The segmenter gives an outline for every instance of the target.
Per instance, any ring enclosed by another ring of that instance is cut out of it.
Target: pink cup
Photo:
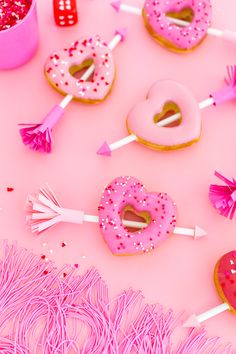
[[[9,69],[17,67],[25,63],[32,57],[36,50],[39,42],[38,27],[37,19],[36,0],[32,0],[32,4],[30,9],[26,16],[16,25],[6,30],[0,31],[0,69]]]

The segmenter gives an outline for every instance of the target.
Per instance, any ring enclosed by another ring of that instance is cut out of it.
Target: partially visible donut
[[[228,304],[231,311],[236,315],[236,250],[229,252],[221,257],[217,263],[215,267],[214,273],[214,277],[215,285],[219,295],[223,302]]]
[[[211,23],[212,13],[211,0],[146,0],[143,9],[143,16],[146,27],[155,40],[170,50],[178,52],[187,52],[191,51],[199,45],[203,41],[207,34],[207,31]],[[170,21],[169,17],[177,18],[189,22],[189,25],[185,27],[174,24]]]

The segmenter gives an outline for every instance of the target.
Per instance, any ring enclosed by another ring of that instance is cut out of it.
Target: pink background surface
[[[78,2],[80,21],[76,27],[66,29],[55,27],[52,15],[52,9],[47,0],[40,0],[38,8],[41,42],[36,56],[25,66],[15,70],[0,72],[1,113],[0,147],[0,206],[4,209],[0,212],[1,238],[17,239],[20,244],[39,253],[45,253],[59,265],[65,263],[79,263],[82,271],[93,265],[97,267],[108,284],[112,294],[116,294],[123,289],[129,287],[142,290],[148,302],[159,302],[167,307],[172,307],[176,312],[185,310],[187,316],[194,312],[200,313],[220,303],[213,282],[213,269],[216,262],[224,253],[236,248],[236,224],[218,215],[208,202],[208,190],[210,182],[217,182],[213,175],[215,168],[229,177],[236,176],[235,159],[236,143],[235,134],[236,128],[235,103],[227,103],[219,107],[205,109],[202,114],[203,122],[202,138],[199,143],[181,151],[166,153],[151,151],[135,143],[115,152],[110,159],[97,156],[95,152],[104,140],[112,142],[126,135],[125,120],[127,113],[132,106],[144,98],[151,84],[158,79],[167,78],[180,81],[190,89],[199,101],[207,98],[209,93],[221,87],[226,70],[226,64],[235,64],[236,46],[209,36],[199,48],[189,55],[175,55],[158,46],[145,31],[141,18],[127,14],[116,14],[105,0],[82,0]],[[123,174],[135,176],[145,183],[148,190],[166,192],[176,201],[178,208],[178,226],[200,225],[210,233],[206,239],[195,242],[182,236],[174,236],[150,254],[132,257],[116,257],[112,255],[102,239],[98,225],[86,223],[82,226],[65,224],[57,227],[37,239],[25,227],[25,202],[27,194],[35,191],[47,181],[52,187],[65,207],[80,208],[91,214],[96,212],[104,185],[116,177]],[[43,155],[29,151],[21,142],[16,123],[39,122],[54,104],[60,102],[61,96],[50,87],[43,75],[44,61],[50,52],[63,47],[80,36],[99,33],[108,42],[113,36],[114,30],[121,26],[127,26],[129,30],[127,40],[115,49],[115,57],[117,65],[117,78],[112,94],[106,102],[98,106],[84,105],[74,102],[69,107],[63,119],[54,130],[55,141],[53,155]],[[216,28],[236,30],[235,14],[236,10],[235,0],[213,0],[213,23]],[[209,335],[221,335],[224,342],[231,341],[236,348],[235,328],[236,317],[228,312],[206,322]],[[16,190],[10,194],[6,192],[6,186],[13,186]],[[60,241],[68,241],[68,247],[61,248]],[[142,5],[142,1],[129,1],[130,4]],[[47,241],[47,248],[41,245]],[[48,253],[53,248],[53,254]]]

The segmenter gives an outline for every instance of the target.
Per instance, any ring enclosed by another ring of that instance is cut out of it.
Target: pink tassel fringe
[[[52,149],[52,132],[50,129],[46,128],[46,129],[42,131],[41,128],[42,128],[42,124],[21,124],[21,126],[25,126],[26,127],[20,129],[20,133],[22,140],[22,142],[32,150],[41,152],[50,153],[51,153]]]
[[[37,195],[33,196],[28,196],[27,207],[27,223],[30,227],[32,233],[40,234],[40,233],[45,231],[57,224],[61,222],[66,222],[82,224],[84,219],[84,212],[79,210],[68,209],[62,208],[53,191],[47,186],[41,187]]]
[[[236,208],[236,183],[235,179],[230,180],[224,177],[224,176],[217,172],[215,172],[215,176],[217,177],[226,184],[225,186],[217,185],[210,185],[209,194],[209,198],[214,208],[216,208],[221,215],[232,220],[235,216]]]
[[[57,105],[55,105],[45,118],[41,124],[19,124],[24,127],[20,129],[20,133],[23,143],[28,146],[31,150],[48,153],[51,153],[52,149],[52,141],[53,143],[52,134],[52,129],[58,121],[64,114],[64,109]]]
[[[236,98],[236,65],[231,65],[233,66],[227,66],[227,72],[228,76],[229,77],[225,78],[226,87],[225,87],[218,91],[210,95],[214,100],[214,104],[217,105],[225,102],[226,101],[231,100]]]
[[[177,326],[181,326],[180,316],[176,317],[171,310],[165,311],[158,305],[148,306],[143,304],[143,298],[141,293],[130,290],[125,291],[111,301],[108,294],[108,288],[95,269],[88,271],[83,275],[78,275],[76,269],[65,265],[61,270],[57,269],[52,262],[45,262],[41,258],[22,248],[18,248],[16,244],[10,245],[5,241],[0,246],[0,307],[1,311],[0,322],[0,354],[127,354],[232,354],[236,353],[230,346],[222,347],[219,343],[219,338],[207,338],[204,328],[187,332],[182,328],[181,344],[173,345],[173,337],[177,332]]]

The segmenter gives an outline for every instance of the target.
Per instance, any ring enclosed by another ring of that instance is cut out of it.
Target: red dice
[[[53,0],[54,15],[55,21],[57,25],[62,27],[71,26],[75,25],[78,21],[78,17],[76,0]]]

